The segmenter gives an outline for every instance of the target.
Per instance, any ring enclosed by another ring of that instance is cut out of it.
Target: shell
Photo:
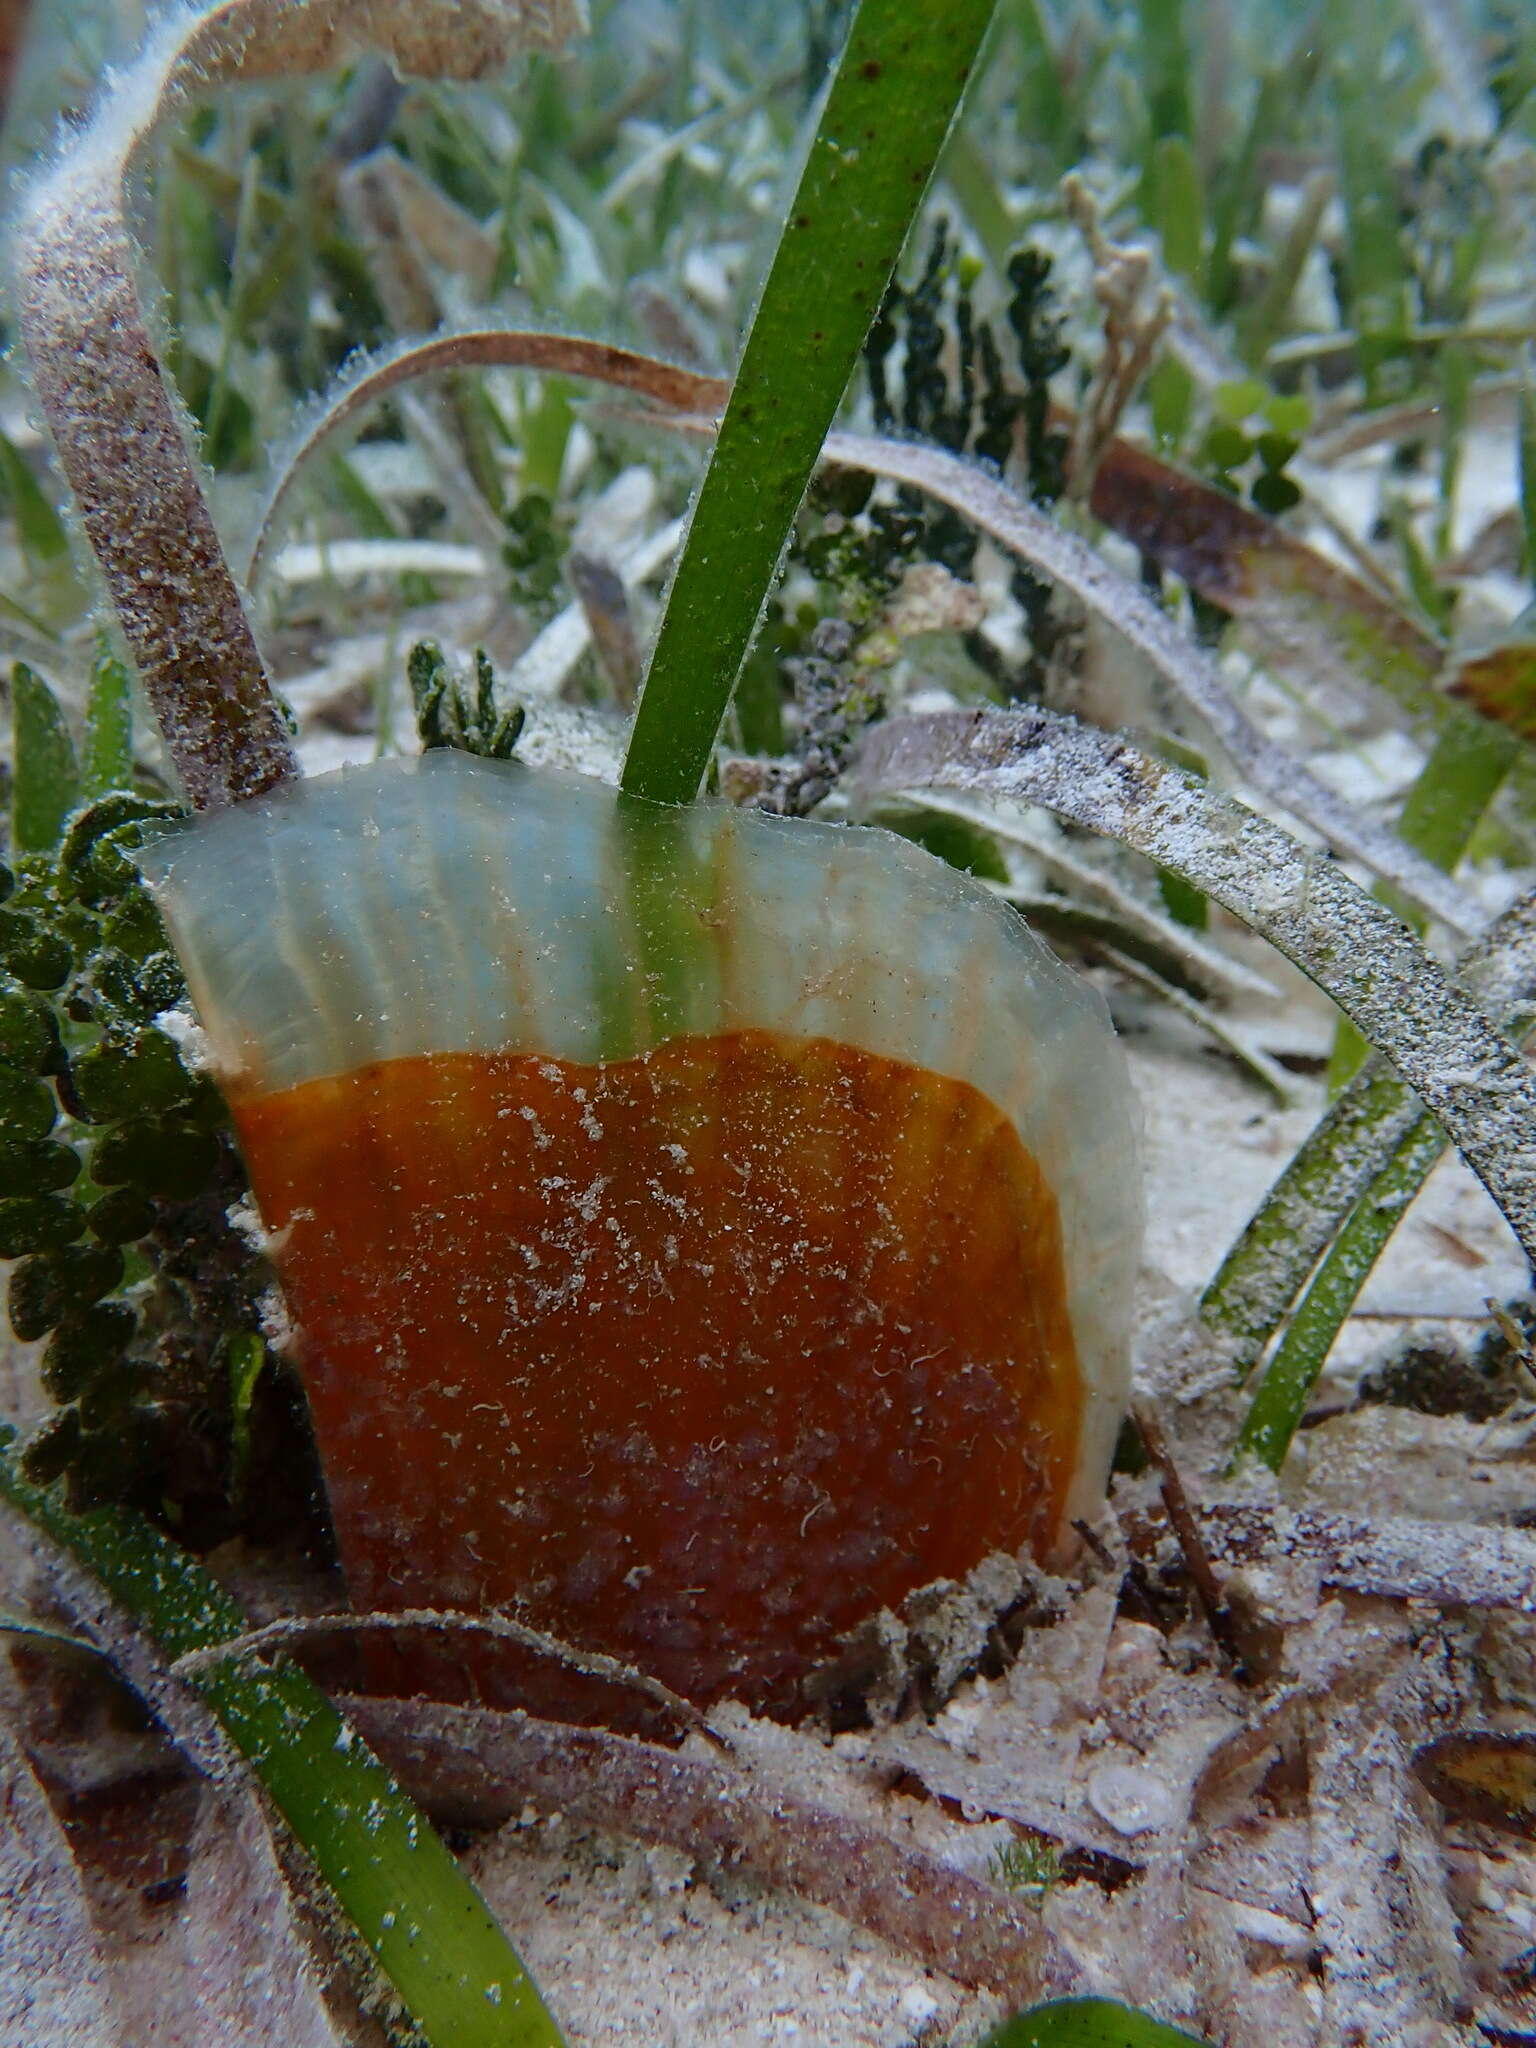
[[[993,1548],[1048,1550],[1100,1494],[1126,1389],[1126,1327],[1139,1233],[1139,1180],[1129,1082],[1101,1000],[983,889],[892,834],[771,818],[711,803],[677,810],[635,803],[589,780],[442,752],[315,780],[172,834],[145,856],[226,1086],[301,1335],[300,1354],[353,1599],[368,1605],[504,1606],[582,1646],[628,1657],[684,1692],[794,1711],[802,1677],[859,1620],[935,1576],[960,1576]]]

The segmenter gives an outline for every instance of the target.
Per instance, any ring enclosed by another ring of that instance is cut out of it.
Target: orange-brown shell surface
[[[1125,1387],[1125,1329],[1140,1213],[1125,1067],[1098,998],[980,887],[890,835],[699,806],[677,811],[634,804],[587,780],[438,754],[323,779],[172,835],[147,857],[235,1111],[257,1198],[278,1252],[348,1582],[359,1606],[499,1607],[574,1644],[627,1658],[682,1692],[794,1713],[806,1673],[861,1619],[936,1577],[959,1577],[994,1549],[1048,1551],[1100,1490]]]

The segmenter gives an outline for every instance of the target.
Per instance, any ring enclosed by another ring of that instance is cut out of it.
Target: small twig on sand
[[[1243,1664],[1237,1619],[1205,1545],[1182,1478],[1158,1418],[1145,1402],[1134,1402],[1130,1411],[1151,1463],[1158,1472],[1161,1499],[1178,1543],[1194,1590],[1220,1653],[1233,1667]]]

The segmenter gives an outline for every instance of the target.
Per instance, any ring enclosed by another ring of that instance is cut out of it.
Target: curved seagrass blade
[[[734,1692],[791,1712],[801,1678],[847,1629],[935,1576],[961,1577],[993,1549],[1047,1549],[1101,1491],[1126,1382],[1125,1337],[1139,1210],[1128,1081],[1100,1000],[984,890],[895,836],[707,806],[652,807],[587,781],[444,751],[310,782],[168,837],[146,857],[224,1077],[303,1339],[301,1354],[354,1600],[369,1604],[511,1605],[566,1639],[625,1657],[696,1698]]]
[[[473,79],[525,48],[557,48],[583,20],[576,0],[223,0],[223,4],[166,8],[128,68],[112,77],[88,124],[25,193],[15,236],[17,316],[43,410],[122,629],[187,794],[198,809],[233,802],[294,776],[297,767],[239,591],[226,562],[180,413],[167,390],[139,297],[125,191],[132,164],[167,114],[194,94],[236,80],[308,76],[336,65],[360,44],[377,48],[402,72]]]

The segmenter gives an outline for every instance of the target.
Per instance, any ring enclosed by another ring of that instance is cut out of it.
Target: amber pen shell
[[[535,1618],[655,1667],[681,1691],[777,1696],[861,1614],[1021,1540],[1045,1554],[1099,1498],[1125,1393],[1125,1334],[1140,1221],[1134,1114],[1125,1068],[1100,999],[983,889],[887,833],[770,819],[721,805],[636,809],[597,783],[440,754],[321,779],[163,841],[144,861],[175,934],[217,1060],[243,1074],[235,1095],[258,1198],[287,1245],[281,1263],[306,1335],[306,1379],[355,1600],[499,1605],[543,1587]],[[653,1294],[694,1270],[693,1291],[647,1355],[608,1268],[579,1314],[598,1316],[609,1367],[581,1378],[580,1315],[505,1314],[519,1278],[486,1250],[503,1243],[580,1282],[617,1231]],[[698,1428],[654,1445],[658,1476],[625,1485],[606,1470],[607,1521],[578,1490],[641,1425],[648,1393],[689,1350],[722,1366],[669,1387],[672,1410],[698,1409]],[[530,1435],[579,1488],[533,1498],[541,1537],[505,1517],[481,1566],[500,1471]],[[763,1374],[750,1307],[843,1393],[820,1420]],[[448,1385],[481,1375],[482,1413],[501,1414],[465,1454],[463,1416],[433,1410],[431,1353],[469,1328]],[[530,1198],[543,1183],[576,1196],[605,1123],[614,1205],[586,1244],[564,1205]],[[719,1170],[668,1254],[636,1221],[689,1210],[687,1176],[656,1171],[701,1145]],[[904,1356],[868,1338],[868,1301],[895,1320],[915,1302]],[[755,1465],[724,1455],[767,1415],[789,1429]],[[397,1366],[387,1401],[355,1401],[368,1352]],[[884,1227],[889,1257],[873,1295],[847,1278]],[[698,1282],[698,1268],[763,1254],[737,1291]],[[814,1479],[815,1444],[844,1434],[836,1486]],[[970,1349],[952,1385],[925,1370],[957,1342]],[[436,1253],[421,1227],[466,1205]],[[699,1573],[668,1550],[704,1543],[715,1563]],[[479,1279],[454,1264],[454,1232],[475,1250]],[[539,1175],[539,1131],[569,1171]],[[952,1501],[919,1509],[927,1469]],[[800,1228],[816,1205],[841,1238]],[[731,1339],[721,1301],[743,1308]]]

